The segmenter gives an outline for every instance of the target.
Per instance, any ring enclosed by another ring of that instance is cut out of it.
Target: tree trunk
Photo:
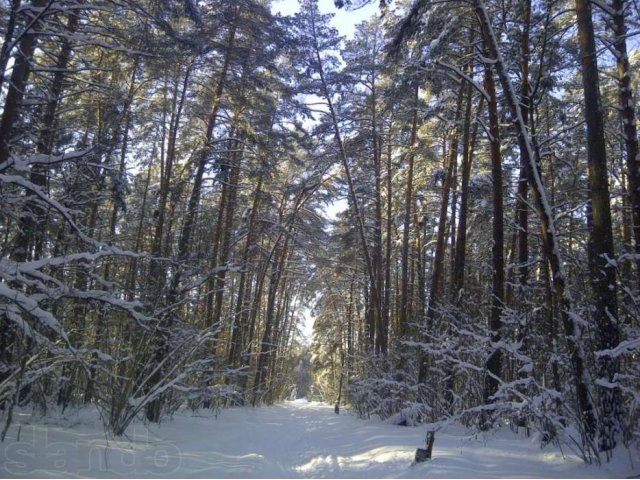
[[[472,131],[470,127],[472,100],[473,98],[471,86],[469,86],[467,96],[467,105],[465,115],[465,130],[463,144],[463,157],[462,161],[463,169],[461,181],[461,199],[459,212],[458,229],[456,244],[455,260],[452,275],[452,291],[454,303],[459,306],[462,301],[462,296],[464,285],[464,276],[466,260],[467,228],[467,224],[469,201],[469,185],[478,129],[479,122],[475,122]],[[477,109],[478,114],[484,109],[484,97],[481,95]]]
[[[318,37],[318,33],[316,30],[315,18],[312,16],[313,37],[315,41],[314,48],[315,61],[320,79],[322,94],[327,104],[330,119],[338,149],[339,156],[345,172],[350,200],[350,206],[353,210],[357,225],[365,262],[367,273],[371,287],[369,304],[374,308],[370,313],[374,323],[374,328],[382,317],[381,306],[381,293],[378,287],[374,263],[367,241],[363,214],[360,208],[352,175],[347,154],[339,127],[337,115],[334,107],[332,98],[325,75],[323,62],[319,45],[317,41]]]
[[[210,113],[207,122],[207,127],[204,140],[196,157],[196,170],[191,194],[188,203],[178,245],[177,259],[181,263],[185,261],[191,246],[191,238],[195,223],[197,211],[199,206],[205,169],[209,161],[214,130],[217,120],[222,98],[226,85],[232,54],[234,50],[236,31],[236,20],[231,25],[226,44],[225,55],[219,79],[216,88]],[[182,277],[182,268],[178,268],[171,282],[170,297],[175,297]]]
[[[176,153],[176,146],[178,131],[192,71],[195,59],[192,59],[186,69],[181,86],[176,80],[173,92],[166,153],[161,161],[160,182],[160,190],[158,194],[158,205],[154,215],[156,219],[151,250],[152,256],[161,257],[164,252],[163,244],[168,202],[171,190]],[[152,262],[151,275],[154,285],[154,294],[164,291],[166,274],[164,267],[157,262]],[[163,134],[162,143],[164,144],[166,138]]]
[[[7,92],[1,120],[0,121],[0,165],[5,165],[9,157],[11,137],[14,126],[18,118],[25,91],[31,71],[31,62],[37,44],[38,34],[41,28],[41,22],[37,20],[39,17],[33,12],[43,8],[47,4],[46,0],[34,0],[31,6],[32,8],[25,10],[32,15],[36,15],[32,19],[32,24],[30,30],[25,32],[19,43]]]
[[[187,66],[181,88],[176,81],[172,98],[172,111],[169,128],[169,135],[167,149],[164,161],[161,162],[160,185],[158,204],[155,214],[156,219],[152,247],[152,256],[161,257],[164,253],[163,242],[168,202],[171,190],[176,151],[176,145],[178,130],[193,66],[195,61],[195,56]],[[151,281],[153,285],[147,296],[156,298],[151,302],[158,302],[160,297],[159,292],[166,293],[166,271],[163,265],[158,261],[152,261],[150,271]],[[160,364],[167,353],[168,345],[166,326],[172,322],[169,318],[156,333],[157,337],[155,349],[155,364]],[[145,413],[148,420],[152,422],[158,422],[160,418],[162,403],[161,395],[147,404]],[[161,377],[162,372],[158,369],[149,381],[153,384],[157,382]],[[170,290],[165,303],[170,306],[174,301],[174,296]]]
[[[528,264],[528,196],[529,166],[530,162],[526,146],[519,137],[520,169],[516,202],[516,211],[518,284],[522,290],[527,284],[529,271]],[[531,100],[530,95],[529,72],[529,36],[531,17],[531,0],[524,0],[524,8],[521,74],[521,97],[520,101],[522,118],[526,126],[528,124]]]
[[[475,9],[488,50],[495,61],[495,67],[503,89],[507,103],[520,139],[526,147],[530,165],[532,191],[538,211],[545,255],[550,264],[554,288],[561,303],[561,316],[571,363],[577,402],[584,430],[589,441],[595,436],[596,422],[594,409],[586,381],[585,354],[580,340],[580,327],[574,315],[572,300],[566,289],[566,275],[560,251],[560,246],[552,212],[540,174],[538,163],[530,136],[523,118],[517,95],[507,71],[495,36],[484,0],[475,0]]]
[[[412,318],[410,310],[409,297],[409,245],[413,197],[413,183],[415,152],[417,141],[418,117],[417,105],[413,110],[409,150],[406,155],[408,163],[407,168],[407,180],[405,192],[403,231],[401,259],[401,292],[399,310],[399,339],[404,338],[408,332],[408,325]],[[417,102],[419,89],[417,84],[414,89],[414,101]]]
[[[428,331],[432,328],[438,305],[442,299],[442,292],[444,276],[444,263],[446,251],[447,223],[447,216],[452,179],[453,165],[457,160],[458,146],[458,135],[460,128],[460,122],[462,110],[462,101],[465,89],[465,83],[460,80],[456,103],[456,108],[448,155],[445,165],[446,170],[442,188],[440,210],[436,243],[436,249],[434,255],[430,290],[425,321],[425,327]],[[426,357],[421,353],[418,381],[423,384],[426,380],[427,372]]]
[[[502,361],[502,351],[497,345],[501,339],[502,321],[501,317],[504,304],[504,247],[502,169],[502,161],[501,157],[499,123],[496,92],[492,69],[489,64],[485,64],[485,89],[488,95],[489,126],[492,180],[493,190],[493,214],[492,231],[493,235],[492,256],[492,303],[489,323],[490,337],[490,355],[486,362],[487,375],[485,375],[484,390],[484,404],[492,403],[492,397],[497,392],[501,375]]]
[[[262,338],[255,377],[252,403],[253,407],[262,402],[263,397],[266,393],[265,389],[266,383],[269,373],[268,368],[273,347],[273,339],[275,323],[276,303],[276,296],[278,289],[284,266],[284,262],[287,256],[288,244],[288,238],[283,247],[276,249],[280,251],[270,260],[271,264],[271,271],[266,311],[265,327]]]
[[[209,322],[210,327],[219,329],[222,322],[222,311],[224,295],[224,291],[226,283],[226,264],[230,256],[231,236],[236,209],[238,188],[239,183],[242,157],[242,140],[232,140],[231,143],[234,144],[231,160],[228,189],[228,198],[226,208],[224,223],[221,227],[223,233],[221,241],[219,257],[217,264],[218,268],[224,268],[216,276],[214,295],[215,300],[213,312]],[[215,349],[213,353],[215,357]]]
[[[14,40],[13,36],[14,34],[17,14],[21,6],[21,0],[11,0],[11,5],[5,31],[3,44],[0,50],[0,90],[1,92],[4,85],[4,76],[11,53],[10,48]]]
[[[374,200],[375,210],[373,238],[374,242],[372,263],[373,273],[373,280],[372,291],[378,292],[377,296],[372,295],[371,300],[378,303],[372,306],[372,310],[375,314],[375,353],[385,355],[387,350],[387,332],[388,312],[385,308],[382,295],[383,289],[383,271],[384,267],[383,262],[382,219],[382,149],[378,125],[376,102],[377,102],[375,79],[375,72],[372,72],[371,114],[372,118],[372,140],[374,175]]]
[[[392,178],[393,174],[392,159],[392,147],[390,141],[387,145],[387,154],[386,191],[387,195],[386,228],[385,265],[384,291],[383,300],[383,317],[384,349],[383,354],[386,354],[388,349],[390,328],[391,295],[392,249],[393,223],[393,195]],[[391,127],[390,125],[388,132],[390,139]]]
[[[600,95],[595,39],[590,2],[586,0],[575,0],[581,59],[587,133],[587,146],[590,213],[588,211],[589,235],[589,267],[595,307],[594,317],[597,335],[597,346],[599,350],[607,350],[618,346],[620,335],[617,314],[617,301],[616,268],[608,262],[616,258],[614,254],[604,126],[604,121]],[[621,433],[621,393],[619,388],[600,387],[600,437],[598,447],[602,450],[610,450],[614,448]],[[616,382],[616,376],[620,368],[618,359],[606,355],[597,357],[598,374],[604,382]]]
[[[249,267],[249,261],[251,249],[254,243],[257,214],[259,207],[263,181],[261,176],[255,189],[253,201],[247,222],[247,233],[241,261],[242,269],[240,276],[235,309],[228,359],[228,363],[232,368],[240,364],[240,358],[245,339],[243,336],[247,326],[249,304],[244,300],[250,296],[250,279],[247,283],[247,271]]]
[[[624,141],[626,157],[629,201],[631,206],[632,228],[634,238],[637,270],[637,282],[640,289],[640,174],[638,164],[640,160],[632,84],[631,71],[626,44],[627,30],[625,19],[625,2],[628,9],[632,6],[623,0],[612,0],[611,7],[614,13],[612,17],[612,26],[615,37],[612,45],[616,59],[618,90],[618,103]]]

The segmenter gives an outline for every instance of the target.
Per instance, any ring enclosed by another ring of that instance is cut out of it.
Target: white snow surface
[[[538,435],[527,437],[505,428],[478,436],[461,426],[450,426],[436,434],[432,460],[416,465],[412,464],[415,448],[424,446],[425,427],[402,427],[374,420],[362,420],[346,411],[337,416],[330,405],[299,400],[280,405],[256,409],[238,408],[224,410],[216,417],[213,411],[182,411],[160,425],[146,425],[140,422],[131,426],[123,438],[106,438],[96,411],[85,410],[55,417],[33,417],[27,413],[17,413],[4,443],[0,445],[0,478],[32,477],[65,478],[99,477],[268,478],[621,478],[637,475],[640,465],[639,458],[634,458],[635,469],[628,451],[618,450],[615,460],[600,467],[586,465],[575,455],[552,446],[541,449]]]

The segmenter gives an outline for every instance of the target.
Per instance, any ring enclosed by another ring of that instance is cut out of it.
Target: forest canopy
[[[378,0],[379,13],[357,26],[351,39],[341,37],[314,0],[302,0],[297,14],[274,14],[270,0],[0,0],[0,327],[0,406],[3,441],[17,407],[43,412],[91,404],[99,409],[106,429],[118,436],[139,416],[156,423],[178,409],[268,405],[296,394],[348,405],[361,416],[377,415],[403,425],[427,424],[435,431],[452,421],[486,431],[504,424],[540,431],[544,442],[571,443],[588,462],[607,459],[615,446],[637,447],[640,435],[640,193],[637,115],[640,10],[635,0]],[[315,321],[313,339],[308,345],[299,331],[309,308]],[[355,9],[371,1],[335,1],[338,8]],[[327,212],[338,204],[345,207],[334,219]]]

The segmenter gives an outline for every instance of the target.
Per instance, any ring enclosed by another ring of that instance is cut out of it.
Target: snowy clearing
[[[102,431],[100,420],[94,412],[84,411],[53,419],[33,418],[27,413],[19,414],[1,447],[0,477],[116,477],[313,478],[529,478],[533,477],[556,478],[624,478],[638,473],[640,459],[630,459],[628,452],[620,451],[617,460],[601,467],[585,465],[578,457],[568,452],[564,455],[555,447],[539,448],[539,438],[517,435],[505,428],[485,435],[474,435],[462,427],[451,427],[436,434],[432,461],[412,466],[414,452],[424,441],[424,427],[401,427],[373,420],[362,420],[348,413],[334,415],[332,406],[299,400],[272,407],[227,409],[221,412],[217,419],[211,411],[183,411],[164,424],[149,426],[137,423],[128,430],[127,438],[107,439]],[[15,441],[20,427],[20,442]]]

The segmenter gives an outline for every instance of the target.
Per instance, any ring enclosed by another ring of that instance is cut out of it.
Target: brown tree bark
[[[168,203],[171,192],[176,153],[177,136],[193,66],[195,61],[195,56],[187,66],[182,84],[175,82],[171,104],[171,116],[169,126],[168,139],[166,152],[161,162],[160,187],[158,205],[154,215],[156,219],[151,251],[155,258],[161,257],[165,252],[164,241]],[[164,265],[157,259],[151,263],[150,274],[153,286],[148,295],[153,295],[156,303],[161,296],[158,292],[166,292],[166,273]],[[145,413],[148,420],[152,422],[159,422],[163,400],[161,396],[148,403]],[[160,364],[163,360],[168,348],[166,335],[165,331],[158,331],[158,344],[155,348],[155,356],[156,364]],[[175,293],[170,289],[166,298],[166,304],[171,305],[175,300]],[[161,372],[157,371],[151,379],[152,383],[160,378]],[[164,323],[172,323],[170,319]]]
[[[473,88],[470,82],[466,87],[466,101],[464,117],[462,152],[459,217],[451,277],[452,289],[452,300],[455,305],[460,306],[462,301],[462,291],[464,287],[464,276],[466,260],[467,228],[467,223],[469,203],[469,185],[471,174],[471,170],[476,143],[479,122],[475,121],[472,131]],[[473,57],[466,64],[466,76],[471,76],[473,69]],[[483,111],[485,97],[481,96],[476,110],[478,115]],[[474,35],[471,32],[469,44],[473,45]],[[469,55],[473,56],[473,48],[469,48]]]
[[[349,163],[332,98],[326,78],[320,48],[317,42],[318,34],[315,21],[312,21],[312,34],[315,42],[314,49],[315,59],[320,79],[321,92],[326,102],[330,119],[338,149],[338,153],[345,172],[350,200],[350,206],[353,210],[357,226],[364,257],[366,269],[370,284],[370,295],[369,304],[371,308],[370,312],[373,329],[369,330],[372,335],[375,331],[376,325],[380,325],[382,317],[381,300],[381,293],[377,279],[373,256],[368,245],[363,216],[356,193]]]
[[[392,281],[391,277],[392,269],[392,248],[393,226],[393,190],[392,179],[393,175],[392,154],[392,147],[390,141],[387,144],[386,163],[386,192],[387,196],[386,201],[386,210],[385,265],[384,291],[383,294],[383,317],[384,349],[383,354],[386,354],[388,348],[390,331],[391,301]],[[391,125],[387,131],[389,140],[390,140]]]
[[[462,106],[465,89],[465,82],[460,80],[457,96],[453,128],[451,134],[448,156],[445,163],[445,176],[443,182],[435,252],[433,260],[432,274],[425,323],[425,329],[430,330],[433,325],[438,307],[443,297],[444,263],[446,251],[447,223],[447,216],[453,173],[453,163],[457,162],[458,142],[462,112]],[[427,370],[426,358],[422,353],[420,356],[418,381],[423,384],[426,380]]]
[[[604,121],[599,86],[599,77],[591,5],[587,0],[575,0],[578,35],[581,56],[587,138],[588,178],[589,184],[589,209],[588,215],[589,233],[589,267],[595,307],[594,320],[596,326],[597,346],[599,350],[607,350],[616,347],[620,340],[620,330],[618,322],[616,269],[610,262],[616,258],[614,253],[604,125]],[[599,449],[610,450],[614,448],[621,433],[621,393],[618,387],[599,387],[600,404]],[[598,376],[606,382],[616,382],[616,376],[620,368],[619,359],[606,355],[597,357]]]
[[[502,365],[502,350],[495,345],[501,340],[502,321],[501,317],[504,304],[504,237],[503,216],[504,218],[502,179],[502,166],[497,98],[492,68],[486,63],[485,68],[485,89],[488,95],[489,127],[493,201],[492,235],[493,239],[492,252],[492,297],[491,312],[489,321],[490,341],[490,355],[486,362],[486,368],[488,373],[485,377],[483,397],[485,404],[492,403],[491,397],[498,391]]]
[[[154,257],[160,257],[164,254],[163,241],[169,200],[174,175],[173,171],[176,159],[176,147],[179,128],[195,58],[187,65],[182,82],[175,82],[171,100],[171,114],[167,142],[166,153],[163,146],[160,170],[160,186],[158,196],[158,205],[154,213],[155,223],[151,253]],[[155,293],[165,290],[164,280],[166,276],[164,272],[164,267],[157,262],[153,262],[151,274],[152,278],[155,283]],[[166,134],[162,137],[162,145],[164,145]]]
[[[388,317],[388,310],[384,304],[383,290],[385,286],[383,281],[385,266],[383,261],[382,208],[382,143],[378,125],[377,94],[375,80],[376,71],[372,71],[371,76],[372,80],[371,89],[372,146],[373,150],[374,182],[374,204],[375,208],[372,257],[373,280],[372,291],[378,292],[377,296],[372,295],[371,300],[379,303],[370,307],[375,316],[375,339],[374,343],[375,353],[385,355],[387,351]]]
[[[528,263],[528,201],[529,167],[530,162],[526,146],[519,137],[520,169],[517,192],[516,209],[518,284],[522,289],[527,285],[529,272]],[[530,50],[530,41],[529,36],[531,20],[531,0],[524,0],[524,9],[522,47],[521,77],[521,96],[520,101],[522,118],[526,126],[528,125],[531,99],[530,98],[529,64]]]
[[[246,299],[250,298],[251,282],[248,272],[251,250],[254,245],[256,222],[262,194],[262,187],[263,181],[261,176],[255,189],[251,211],[247,220],[247,233],[241,261],[243,269],[240,275],[234,318],[232,326],[232,332],[228,360],[228,364],[232,367],[240,365],[242,349],[246,347],[246,338],[244,338],[247,331],[248,315],[250,308]]]
[[[191,244],[191,239],[199,206],[205,169],[209,162],[214,130],[217,121],[222,99],[226,86],[228,73],[234,49],[237,28],[236,21],[232,21],[226,41],[225,54],[211,109],[207,121],[207,127],[203,142],[196,156],[196,169],[192,189],[184,219],[178,244],[177,258],[179,262],[186,260]],[[175,297],[182,275],[182,269],[178,269],[171,280],[170,297]],[[235,7],[237,16],[239,7]]]
[[[634,239],[637,270],[637,281],[640,289],[640,173],[639,168],[640,156],[632,83],[632,72],[629,61],[626,42],[627,30],[625,16],[625,8],[631,8],[629,3],[622,0],[612,0],[611,9],[613,13],[611,22],[615,37],[612,45],[616,61],[616,68],[618,87],[618,103],[626,158],[629,202],[631,207],[632,229]]]
[[[222,313],[225,285],[226,287],[226,271],[225,266],[230,256],[231,236],[236,210],[239,179],[240,179],[241,163],[243,154],[242,145],[242,139],[230,141],[234,145],[230,160],[227,192],[228,196],[226,204],[224,223],[218,227],[223,232],[220,244],[219,255],[216,266],[223,269],[215,276],[214,297],[214,307],[208,323],[211,328],[219,329],[222,323]],[[216,351],[214,342],[214,349],[212,353],[215,357]]]
[[[582,344],[578,341],[580,329],[573,314],[573,302],[566,288],[566,277],[553,217],[538,167],[538,159],[535,154],[530,136],[523,118],[518,99],[503,61],[484,0],[475,0],[474,6],[489,53],[495,61],[495,66],[505,97],[519,136],[527,150],[527,155],[530,161],[531,185],[540,222],[541,234],[546,258],[550,265],[555,292],[560,301],[560,311],[571,363],[577,402],[583,426],[588,438],[594,438],[596,427],[596,420],[594,408],[585,379],[586,369],[585,354]]]
[[[473,92],[469,85],[467,96],[467,105],[465,113],[465,126],[463,144],[462,172],[460,192],[461,190],[461,196],[454,266],[452,274],[452,293],[454,296],[453,300],[456,305],[460,305],[462,301],[462,295],[464,287],[466,256],[467,234],[467,222],[469,206],[469,185],[478,129],[479,122],[475,122],[472,131],[470,126]],[[477,108],[479,114],[484,108],[484,97],[481,95]]]
[[[409,294],[409,245],[413,198],[413,184],[415,153],[414,151],[417,143],[418,117],[418,112],[417,107],[413,109],[409,150],[406,155],[407,161],[407,180],[404,199],[404,210],[403,231],[401,257],[401,289],[399,311],[399,338],[404,338],[408,332],[408,324],[412,318],[410,309]],[[419,89],[417,85],[414,88],[414,101],[417,102]]]
[[[300,210],[321,185],[321,181],[310,185],[305,186],[295,198],[287,222],[283,224],[284,213],[286,205],[286,197],[284,197],[279,215],[279,222],[282,226],[279,234],[273,243],[270,253],[265,261],[266,265],[259,282],[261,286],[270,268],[268,295],[267,299],[265,325],[261,341],[254,381],[252,402],[253,407],[262,402],[266,393],[267,381],[270,375],[269,368],[273,346],[274,333],[277,318],[276,306],[277,294],[280,287],[284,272],[287,266],[292,247],[290,245],[294,239],[296,219]]]
[[[274,249],[274,254],[270,260],[271,269],[266,310],[265,327],[262,338],[260,348],[254,383],[254,390],[253,394],[252,405],[255,406],[262,402],[266,393],[267,379],[269,375],[269,367],[272,351],[274,348],[273,340],[276,317],[276,302],[277,294],[288,254],[289,242],[288,235],[283,245]]]

